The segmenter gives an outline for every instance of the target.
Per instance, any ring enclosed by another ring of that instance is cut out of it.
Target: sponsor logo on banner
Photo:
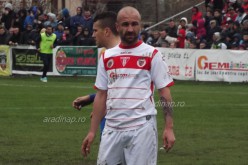
[[[223,62],[209,61],[207,56],[201,56],[198,58],[197,65],[198,63],[198,68],[201,70],[207,70],[205,69],[212,70],[231,70],[244,71],[248,71],[248,63],[244,63],[241,61],[237,63],[238,62],[229,61],[231,62]]]
[[[65,75],[96,75],[97,62],[98,56],[98,52],[96,47],[68,46],[61,46],[56,49],[55,53],[55,66],[56,70],[58,73],[56,74]]]

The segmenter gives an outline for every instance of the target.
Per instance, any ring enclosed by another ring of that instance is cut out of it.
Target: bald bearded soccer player
[[[145,165],[143,164],[153,165],[157,165],[157,152],[158,148],[156,116],[157,112],[153,99],[154,87],[157,87],[163,107],[165,122],[165,127],[163,133],[163,140],[164,148],[168,151],[171,149],[175,141],[173,126],[172,107],[169,106],[172,100],[169,87],[174,84],[172,79],[168,72],[168,66],[163,62],[161,54],[157,49],[142,42],[139,38],[139,33],[141,29],[141,17],[137,9],[128,6],[121,9],[118,13],[116,27],[121,39],[121,43],[110,49],[106,50],[99,61],[98,70],[95,86],[97,88],[97,92],[93,106],[93,115],[90,129],[82,144],[82,152],[85,157],[89,154],[91,145],[96,135],[97,128],[104,115],[106,119],[105,127],[103,132],[98,155],[97,164],[118,165]]]

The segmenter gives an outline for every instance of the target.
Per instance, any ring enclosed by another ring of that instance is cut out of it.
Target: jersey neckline
[[[120,43],[119,46],[120,48],[125,49],[131,49],[139,46],[143,43],[142,40],[140,40],[133,45],[127,46],[123,45],[123,43]]]

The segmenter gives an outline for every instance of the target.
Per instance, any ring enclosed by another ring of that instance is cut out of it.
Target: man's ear
[[[106,27],[104,30],[104,35],[107,37],[109,37],[111,32],[110,28]]]

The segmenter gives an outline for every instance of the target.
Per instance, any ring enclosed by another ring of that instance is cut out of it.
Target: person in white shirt
[[[116,27],[121,39],[121,43],[113,48],[106,50],[99,61],[98,71],[95,86],[97,92],[93,106],[93,114],[90,129],[82,144],[82,154],[86,157],[90,152],[91,145],[96,135],[97,129],[101,120],[105,115],[106,119],[105,127],[102,134],[98,157],[97,164],[109,164],[107,165],[125,164],[132,165],[143,164],[156,165],[157,161],[158,139],[157,141],[156,111],[153,97],[154,85],[158,90],[162,107],[164,112],[165,124],[163,135],[163,140],[164,148],[168,151],[172,148],[175,142],[175,138],[173,130],[173,111],[171,106],[172,99],[169,87],[174,84],[172,77],[170,76],[168,66],[162,59],[161,53],[153,47],[142,42],[139,38],[139,33],[141,29],[141,17],[137,9],[128,6],[121,9],[118,13]]]

